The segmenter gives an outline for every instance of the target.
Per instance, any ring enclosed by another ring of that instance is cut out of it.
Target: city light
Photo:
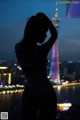
[[[8,83],[10,86],[11,82],[11,73],[8,73],[9,77],[8,78]]]
[[[72,105],[71,103],[59,103],[61,104],[57,104],[58,110],[60,111],[64,111],[69,109]]]
[[[6,85],[4,86],[0,85],[1,90],[0,93],[1,94],[7,94],[20,93],[24,91],[24,85],[17,85],[19,86],[15,85]]]
[[[21,70],[23,69],[19,66],[16,67],[20,70]]]
[[[1,70],[8,69],[8,67],[4,67],[0,66],[0,68]]]

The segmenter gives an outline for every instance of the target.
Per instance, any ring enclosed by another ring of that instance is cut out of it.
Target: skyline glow
[[[21,1],[23,0],[15,1],[17,0],[11,1],[9,0],[5,1],[7,0],[2,1],[2,0],[0,2],[0,59],[2,58],[6,59],[7,58],[15,58],[15,52],[14,47],[16,43],[20,41],[23,37],[24,30],[27,20],[30,16],[34,15],[38,12],[43,12],[52,20],[55,14],[56,2],[56,0],[37,0],[33,1],[31,0],[27,0]],[[62,60],[78,60],[80,59],[79,55],[80,47],[80,19],[78,18],[67,18],[66,13],[66,4],[58,4],[60,21],[59,36],[58,34],[59,44],[59,59]],[[50,53],[49,58],[51,57],[51,51]],[[62,1],[64,0],[60,0]]]

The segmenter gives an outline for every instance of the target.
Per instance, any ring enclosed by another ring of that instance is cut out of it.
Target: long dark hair
[[[34,16],[31,16],[28,21],[25,27],[24,34],[23,41],[27,41],[25,40],[35,37],[33,36],[37,36],[37,34],[38,34],[40,30],[44,29],[48,29],[48,25],[45,19],[40,16],[39,13]]]

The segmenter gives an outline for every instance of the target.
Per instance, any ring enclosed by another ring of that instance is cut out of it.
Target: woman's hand
[[[57,31],[50,19],[43,13],[37,13],[39,14],[35,15],[41,19],[45,20],[46,24],[47,22],[48,27],[50,30],[51,36],[55,38],[56,39],[58,35]]]

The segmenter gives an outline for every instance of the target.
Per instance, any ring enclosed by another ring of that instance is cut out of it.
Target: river
[[[21,117],[21,106],[22,94],[24,93],[17,93],[13,94],[8,94],[0,95],[0,112],[8,112],[8,119],[11,120],[22,120]],[[57,96],[58,103],[65,103],[63,102],[68,101],[75,104],[80,105],[80,85],[75,86],[63,87],[61,87],[55,88],[55,89]]]

